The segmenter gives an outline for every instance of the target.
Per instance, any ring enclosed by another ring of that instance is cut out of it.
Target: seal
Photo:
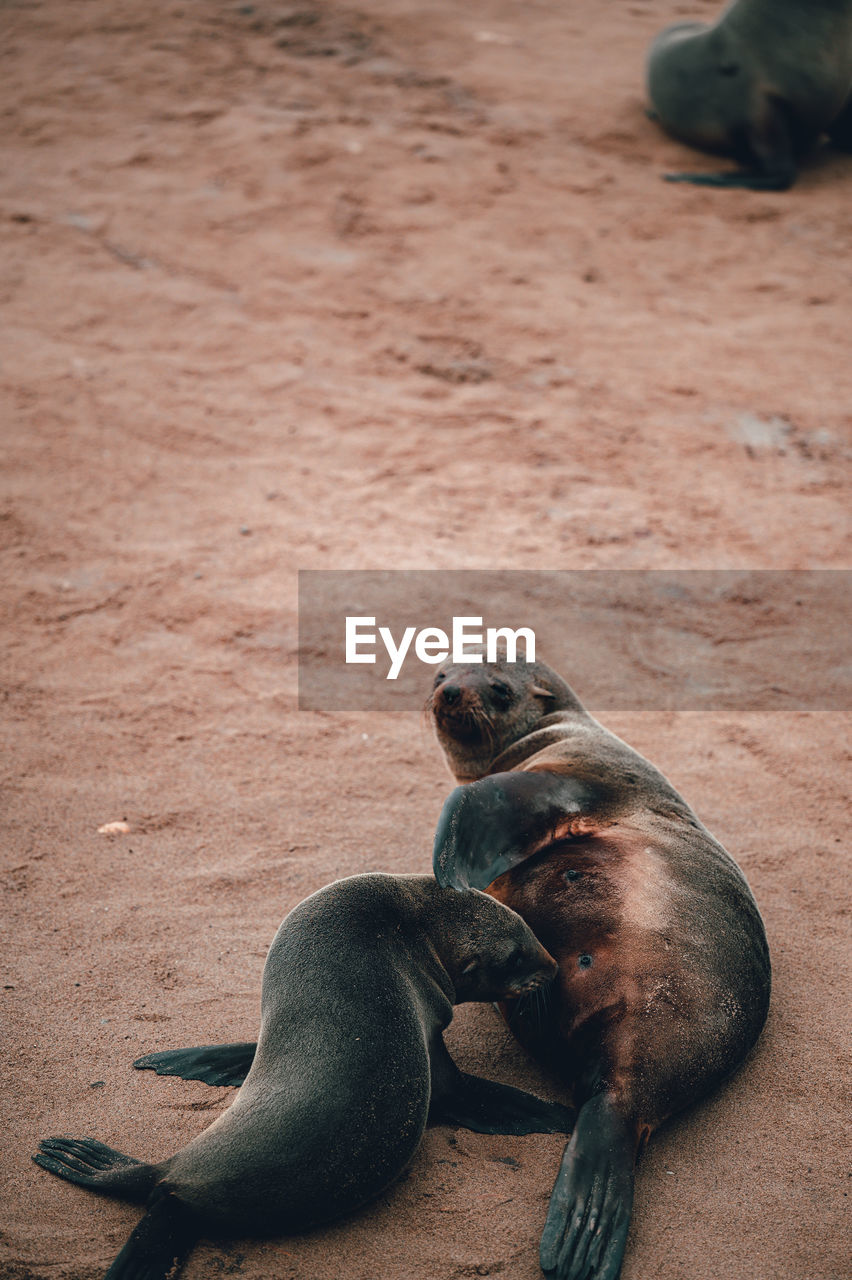
[[[567,1085],[579,1115],[553,1190],[541,1243],[541,1268],[559,1280],[615,1280],[621,1267],[632,1207],[636,1158],[651,1133],[669,1117],[708,1093],[741,1063],[759,1036],[769,1008],[770,964],[763,923],[747,884],[737,865],[657,769],[593,718],[562,678],[542,663],[511,664],[495,662],[439,667],[428,706],[448,763],[459,783],[442,809],[434,846],[434,872],[442,885],[482,888],[520,913],[559,964],[559,974],[544,998],[503,1003],[503,1013],[516,1038]]]
[[[667,180],[723,187],[744,187],[759,190],[785,190],[795,181],[798,160],[824,132],[843,150],[852,150],[852,0],[732,0],[713,26],[698,22],[677,23],[660,32],[649,50],[646,84],[654,118],[673,136],[701,149],[734,156],[744,168],[735,172],[666,174]]]
[[[554,977],[556,965],[518,915],[479,891],[461,894],[439,887],[433,877],[368,874],[340,880],[308,897],[285,918],[271,946],[263,973],[260,1034],[245,1083],[228,1110],[176,1155],[157,1164],[142,1163],[91,1139],[53,1138],[42,1142],[35,1162],[56,1175],[96,1191],[146,1203],[147,1212],[108,1271],[109,1280],[163,1280],[174,1275],[201,1234],[275,1234],[300,1231],[351,1212],[383,1191],[411,1162],[428,1119],[446,1119],[488,1132],[570,1132],[574,1113],[513,1088],[462,1073],[450,1057],[441,1035],[451,1019],[454,1003],[515,997],[539,989]]]

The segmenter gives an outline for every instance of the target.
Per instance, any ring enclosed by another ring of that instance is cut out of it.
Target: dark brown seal
[[[141,1163],[90,1139],[53,1138],[42,1143],[36,1162],[57,1175],[100,1192],[147,1203],[147,1212],[108,1272],[109,1280],[163,1280],[174,1275],[200,1234],[275,1234],[302,1230],[352,1211],[377,1195],[401,1173],[414,1155],[429,1116],[491,1132],[570,1132],[573,1112],[512,1088],[461,1073],[449,1056],[442,1037],[457,1002],[515,997],[551,980],[557,967],[520,917],[479,891],[461,894],[439,887],[432,877],[369,874],[338,881],[308,898],[286,917],[273,942],[264,968],[260,1035],[248,1076],[230,1108],[176,1155],[156,1165]]]
[[[696,147],[733,156],[745,167],[737,172],[668,174],[668,180],[720,186],[783,191],[794,183],[798,159],[825,132],[838,146],[852,151],[852,0],[733,0],[713,25],[696,22],[680,22],[664,30],[653,43],[648,56],[647,85],[654,116],[670,134]]]
[[[561,1280],[614,1280],[620,1269],[632,1207],[635,1158],[652,1131],[670,1116],[705,1095],[738,1066],[755,1042],[766,1019],[770,989],[769,956],[761,917],[739,868],[658,770],[590,716],[562,678],[542,664],[447,664],[438,671],[430,704],[437,735],[460,786],[449,797],[439,821],[434,854],[435,875],[445,886],[481,887],[519,912],[559,963],[560,973],[544,1000],[511,1002],[502,1009],[514,1034],[537,1057],[558,1072],[570,1090],[579,1115],[553,1191],[541,1245],[541,1267]]]

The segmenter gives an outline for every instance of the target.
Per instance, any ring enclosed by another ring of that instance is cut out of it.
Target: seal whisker
[[[488,747],[493,749],[498,741],[497,731],[493,721],[483,706],[474,704],[466,712],[470,723],[476,727]]]
[[[537,1030],[540,1031],[543,1025],[545,1004],[546,999],[544,989],[540,988],[535,992],[535,1015]]]

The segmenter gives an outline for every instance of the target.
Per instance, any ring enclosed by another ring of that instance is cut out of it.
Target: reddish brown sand
[[[783,196],[669,186],[662,171],[721,165],[667,140],[643,114],[642,65],[649,38],[673,16],[715,13],[717,3],[368,0],[358,8],[201,0],[6,0],[2,22],[2,418],[7,455],[3,483],[5,902],[1,1276],[6,1280],[95,1280],[117,1251],[140,1212],[52,1179],[28,1160],[42,1135],[87,1133],[146,1159],[165,1157],[225,1108],[232,1092],[131,1071],[142,1051],[254,1035],[264,951],[285,911],[332,878],[369,869],[428,870],[433,826],[450,781],[429,731],[415,715],[299,713],[296,706],[297,568],[839,567],[848,563],[852,159],[821,151]],[[839,1280],[845,1273],[842,1137],[845,756],[840,713],[611,712],[606,721],[665,771],[745,868],[765,916],[775,964],[773,1013],[757,1053],[725,1089],[654,1139],[641,1165],[624,1280]],[[557,1136],[506,1138],[434,1128],[402,1183],[355,1219],[300,1239],[199,1244],[186,1275],[421,1280],[477,1275],[536,1280],[538,1237],[563,1143]],[[488,1007],[463,1008],[448,1037],[462,1066],[554,1095]],[[99,825],[123,818],[130,834],[100,836]]]

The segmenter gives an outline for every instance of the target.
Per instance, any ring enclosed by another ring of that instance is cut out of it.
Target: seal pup
[[[735,172],[666,174],[667,180],[725,187],[743,187],[759,190],[785,190],[794,183],[798,158],[825,132],[841,148],[852,151],[852,0],[732,0],[712,26],[699,22],[679,22],[660,32],[649,50],[646,86],[655,117],[669,134],[698,148],[734,156],[744,169]]]
[[[767,1015],[770,990],[769,954],[760,914],[740,869],[657,769],[589,715],[565,681],[543,663],[499,662],[439,667],[428,706],[457,787],[442,809],[434,847],[434,872],[442,885],[483,888],[522,915],[560,966],[544,1002],[517,1001],[502,1008],[510,1028],[525,1047],[563,1079],[579,1112],[556,1179],[541,1242],[541,1266],[559,1280],[615,1280],[620,1270],[631,1215],[636,1157],[652,1131],[675,1113],[708,1093],[738,1066],[756,1041]]]
[[[285,918],[271,946],[263,973],[260,1034],[247,1079],[228,1110],[177,1154],[157,1164],[145,1164],[90,1139],[52,1138],[42,1142],[34,1161],[54,1174],[96,1191],[146,1203],[146,1213],[107,1273],[110,1280],[163,1280],[174,1275],[201,1234],[277,1234],[304,1230],[353,1211],[383,1191],[413,1159],[429,1115],[467,1117],[494,1132],[570,1131],[574,1113],[513,1088],[461,1073],[451,1058],[442,1037],[457,1002],[515,997],[538,989],[555,975],[556,965],[520,917],[481,892],[460,894],[439,887],[433,877],[366,874],[337,881],[307,898]]]

